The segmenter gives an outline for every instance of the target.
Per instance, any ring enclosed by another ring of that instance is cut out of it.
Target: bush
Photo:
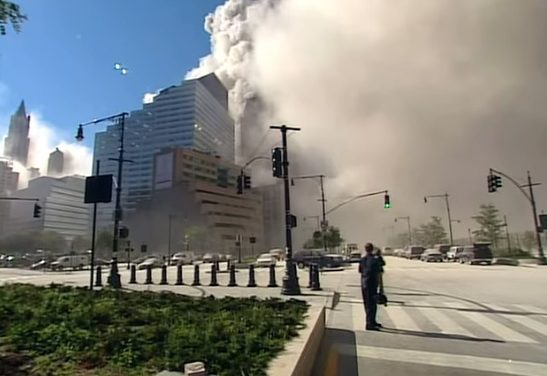
[[[21,354],[30,355],[33,361],[32,375],[88,375],[91,368],[96,375],[149,375],[164,369],[181,370],[184,363],[198,360],[205,361],[210,372],[223,375],[263,375],[269,361],[281,351],[286,341],[297,335],[308,307],[303,301],[274,299],[260,300],[254,297],[240,299],[232,298],[216,299],[212,297],[198,299],[170,293],[132,292],[107,290],[90,291],[86,289],[54,286],[48,288],[28,285],[7,285],[0,287],[0,334],[4,345],[11,347]]]

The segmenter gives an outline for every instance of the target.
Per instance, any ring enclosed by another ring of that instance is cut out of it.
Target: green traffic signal
[[[389,209],[387,208],[391,208],[390,197],[388,194],[385,194],[384,199],[384,208]]]

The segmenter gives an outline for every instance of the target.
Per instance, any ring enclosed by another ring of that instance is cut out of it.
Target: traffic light
[[[239,175],[237,178],[237,194],[243,194],[243,184],[244,182],[243,175]]]
[[[121,227],[119,230],[119,238],[121,239],[125,239],[129,237],[129,229],[126,227]]]
[[[488,192],[492,193],[497,191],[497,189],[502,187],[502,181],[501,176],[500,176],[490,173],[487,178],[488,184]]]
[[[272,168],[273,176],[278,178],[282,178],[283,176],[283,168],[282,153],[282,149],[281,147],[277,147],[273,149],[272,150]]]
[[[146,244],[142,244],[141,247],[141,253],[146,253],[147,251],[147,246]]]
[[[251,177],[246,175],[244,175],[244,189],[251,189]]]
[[[390,198],[389,194],[385,194],[384,197],[384,208],[391,208]]]
[[[36,204],[34,204],[33,217],[35,218],[39,218],[41,217],[41,213],[42,207],[40,205]]]

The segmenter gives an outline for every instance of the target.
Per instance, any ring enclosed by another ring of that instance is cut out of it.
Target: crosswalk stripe
[[[357,301],[352,304],[351,305],[353,324],[354,331],[361,331],[365,330],[365,315],[364,306],[362,302],[362,301],[355,299]],[[360,303],[362,304],[357,304]]]
[[[453,368],[513,375],[528,376],[547,375],[547,364],[538,363],[514,360],[510,361],[504,359],[445,353],[381,347],[357,345],[357,357],[362,358],[426,365],[442,367]],[[346,355],[355,354],[355,345],[340,345],[338,348],[342,354]]]
[[[495,335],[507,342],[537,343],[538,342],[520,333],[513,330],[506,326],[501,324],[489,317],[489,314],[485,314],[476,312],[461,311],[457,313],[469,319]]]
[[[443,302],[442,304],[450,308],[459,309],[467,309],[472,308],[469,304],[461,302],[462,301],[453,301],[449,302]]]
[[[389,306],[385,307],[384,311],[387,315],[392,323],[394,324],[395,329],[403,330],[416,331],[420,331],[420,329],[410,315],[406,312],[404,308],[395,306]]]
[[[431,322],[441,330],[441,333],[449,334],[453,334],[465,336],[470,337],[475,337],[473,334],[459,324],[440,309],[434,308],[418,308]]]
[[[519,308],[523,310],[528,313],[532,313],[547,314],[547,311],[543,309],[540,309],[540,308],[528,305],[515,304],[514,306]]]
[[[537,321],[529,317],[521,315],[507,314],[502,314],[503,317],[507,319],[515,322],[547,337],[547,325]]]

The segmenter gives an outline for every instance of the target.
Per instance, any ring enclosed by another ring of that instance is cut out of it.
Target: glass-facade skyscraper
[[[187,80],[178,85],[163,89],[148,103],[144,103],[142,110],[132,111],[125,121],[125,158],[131,162],[125,162],[122,175],[122,211],[132,211],[136,206],[137,202],[150,197],[153,181],[154,155],[165,148],[188,148],[207,152],[233,162],[235,157],[234,132],[234,123],[228,112],[228,92],[214,73],[195,79]],[[112,123],[105,131],[95,134],[94,161],[100,160],[100,174],[113,174],[117,181],[117,162],[108,158],[118,158],[120,126]],[[114,203],[98,205],[97,228],[112,229]],[[94,174],[96,167],[94,162]]]

